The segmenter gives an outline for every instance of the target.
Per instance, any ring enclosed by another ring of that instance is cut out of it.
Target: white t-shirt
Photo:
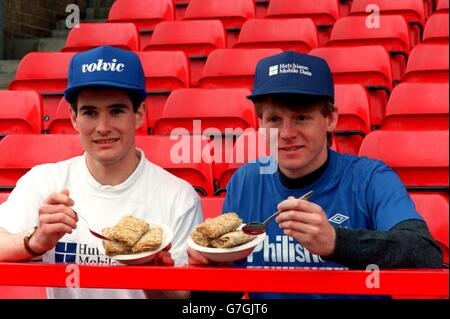
[[[86,165],[85,156],[80,156],[61,162],[36,166],[21,178],[6,202],[0,205],[0,226],[12,234],[29,230],[38,224],[38,210],[43,201],[52,193],[67,188],[75,204],[73,208],[87,218],[91,227],[97,231],[117,223],[123,215],[130,214],[139,218],[166,224],[173,230],[174,236],[170,252],[176,264],[181,265],[187,263],[187,240],[190,233],[202,220],[200,198],[190,184],[178,178],[147,160],[143,152],[138,150],[141,154],[138,166],[129,178],[118,186],[100,185],[90,173]],[[89,233],[86,223],[81,218],[77,224],[77,229],[61,238],[55,248],[47,252],[43,257],[44,263],[69,263],[99,265],[118,265],[114,261],[98,252],[98,239]],[[106,289],[54,288],[47,288],[49,298],[105,298],[110,299],[145,298],[143,290]]]

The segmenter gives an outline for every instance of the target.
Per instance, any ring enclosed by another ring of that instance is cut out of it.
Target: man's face
[[[268,99],[261,103],[261,110],[260,127],[267,128],[274,128],[278,129],[278,159],[280,170],[287,176],[291,178],[298,178],[307,175],[321,166],[325,161],[327,157],[327,132],[331,132],[335,129],[337,122],[337,114],[335,111],[326,117],[321,113],[321,109],[323,102],[317,102],[307,105],[303,105],[300,97],[298,107],[293,110],[281,105],[276,105],[272,100]]]
[[[71,109],[71,117],[72,123],[76,130],[80,133],[81,143],[85,150],[89,160],[104,165],[116,164],[129,158],[135,150],[135,140],[134,138],[135,130],[141,126],[145,117],[145,106],[141,105],[136,113],[134,113],[132,103],[127,92],[119,89],[99,88],[95,89],[85,89],[80,91],[77,98],[77,114]]]

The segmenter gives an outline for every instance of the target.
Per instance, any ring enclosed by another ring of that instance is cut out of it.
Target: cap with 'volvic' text
[[[69,67],[68,76],[68,86],[64,93],[66,100],[70,103],[75,103],[79,90],[90,87],[108,87],[125,89],[130,92],[139,99],[144,100],[146,96],[144,72],[139,57],[133,52],[120,49],[108,46],[102,46],[84,52],[78,53],[73,57]]]
[[[247,97],[253,101],[257,97],[274,94],[300,94],[329,97],[334,103],[334,87],[332,75],[329,67],[325,60],[321,58],[291,51],[287,51],[277,55],[266,58],[260,61],[257,66],[254,81],[253,94]]]

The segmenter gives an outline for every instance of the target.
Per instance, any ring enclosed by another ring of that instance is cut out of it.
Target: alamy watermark
[[[257,130],[250,128],[244,130],[239,128],[225,128],[224,132],[216,128],[208,128],[202,131],[201,120],[194,120],[192,135],[186,128],[176,128],[171,131],[170,140],[177,141],[170,149],[170,158],[173,164],[208,163],[229,163],[242,164],[248,162],[254,162],[257,158],[261,164],[260,169],[260,174],[272,174],[276,172],[278,167],[278,129],[274,128],[266,129],[261,128]],[[207,139],[208,135],[217,137],[212,139]],[[232,137],[238,137],[236,143]],[[229,138],[222,138],[223,135]]]
[[[366,27],[369,29],[379,29],[380,27],[380,7],[375,4],[371,4],[367,6],[365,12],[370,13],[366,18]]]
[[[368,289],[376,289],[380,288],[380,270],[378,265],[374,264],[371,264],[366,267],[366,272],[371,273],[366,277],[365,284]]]
[[[68,29],[76,28],[80,28],[80,9],[78,5],[74,4],[68,4],[66,8],[65,12],[70,14],[66,17],[65,24]]]

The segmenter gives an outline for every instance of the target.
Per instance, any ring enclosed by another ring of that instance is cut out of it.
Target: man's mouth
[[[99,144],[105,145],[106,144],[111,144],[116,142],[120,139],[118,138],[110,138],[108,139],[100,139],[94,140],[94,143]]]
[[[282,151],[296,151],[301,149],[305,147],[302,145],[298,145],[296,146],[280,147],[279,150]]]

